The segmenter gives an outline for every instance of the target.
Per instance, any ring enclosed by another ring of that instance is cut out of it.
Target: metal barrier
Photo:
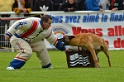
[[[6,32],[9,27],[14,21],[12,20],[18,20],[22,18],[10,18],[10,15],[9,15],[5,13],[6,14],[0,14],[0,51],[13,51],[13,50],[9,41],[6,41],[4,36]]]
[[[9,27],[10,20],[0,20],[0,51],[3,50],[1,51],[5,50],[9,50],[10,52],[11,44],[10,45],[9,41],[5,41],[4,36],[4,35],[6,31]]]

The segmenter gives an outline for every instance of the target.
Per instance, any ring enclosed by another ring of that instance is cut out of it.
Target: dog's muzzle
[[[57,40],[60,41],[64,43],[63,45],[69,45],[69,43],[64,39],[66,38],[61,38]]]

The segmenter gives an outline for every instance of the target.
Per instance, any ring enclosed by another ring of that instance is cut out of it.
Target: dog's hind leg
[[[105,42],[104,45],[103,51],[107,57],[109,65],[109,67],[111,67],[110,56],[108,48],[108,46]]]
[[[104,52],[107,57],[109,65],[110,68],[111,66],[110,57],[109,52],[106,48],[103,52]]]

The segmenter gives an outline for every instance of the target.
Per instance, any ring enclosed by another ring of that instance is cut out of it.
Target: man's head
[[[43,15],[41,18],[42,22],[42,26],[44,29],[48,29],[51,25],[52,21],[52,17],[49,15]]]
[[[75,2],[75,0],[68,0],[69,4],[74,4]]]

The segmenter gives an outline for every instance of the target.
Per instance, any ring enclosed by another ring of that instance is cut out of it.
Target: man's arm
[[[63,51],[67,51],[69,49],[67,49],[62,41],[58,40],[57,36],[51,31],[50,33],[49,31],[49,34],[46,38],[48,42],[52,44],[59,50]]]
[[[23,23],[20,19],[19,21],[17,21],[9,27],[9,28],[5,34],[5,40],[9,40],[16,32],[19,28],[21,28],[22,25],[24,25],[24,21]]]

